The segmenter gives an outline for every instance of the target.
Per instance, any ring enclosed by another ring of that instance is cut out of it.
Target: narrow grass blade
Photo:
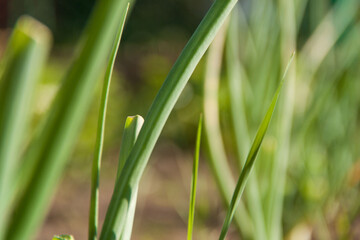
[[[122,171],[119,179],[117,180],[114,193],[111,200],[106,216],[100,239],[105,240],[112,239],[113,235],[112,231],[117,221],[121,221],[116,214],[120,208],[127,204],[126,197],[129,187],[139,182],[146,165],[157,140],[169,115],[192,73],[221,26],[238,0],[216,0],[191,38],[176,62],[173,67],[156,97],[145,119],[145,123],[139,134],[138,139],[125,164],[126,171]],[[118,216],[122,218],[126,216]]]
[[[12,194],[14,187],[14,173],[18,166],[18,161],[23,150],[22,145],[25,135],[26,127],[29,122],[28,116],[32,94],[49,51],[51,39],[51,34],[47,27],[29,17],[22,17],[17,23],[9,42],[5,55],[6,60],[5,64],[5,68],[0,80],[1,84],[0,89],[0,197],[0,240],[2,237],[6,220],[10,209]]]
[[[256,159],[257,154],[260,148],[262,142],[267,130],[275,108],[278,98],[284,82],[284,77],[280,84],[273,98],[265,116],[261,123],[253,142],[247,158],[246,162],[240,175],[236,186],[233,195],[221,232],[219,240],[224,240],[229,228],[237,207],[239,203],[247,181],[252,170]],[[285,76],[292,60],[294,56],[293,54],[284,75]]]
[[[58,182],[73,148],[85,117],[100,75],[106,65],[120,21],[124,18],[128,1],[120,0],[102,0],[98,1],[82,39],[81,47],[78,52],[79,54],[70,68],[45,120],[41,129],[33,140],[25,156],[18,182],[23,191],[13,215],[7,234],[6,240],[30,239],[39,226],[44,217],[49,203],[50,197],[55,191],[55,187]]]
[[[129,6],[128,4],[127,8],[126,13],[123,18],[119,25],[120,26],[116,36],[109,60],[104,80],[102,93],[100,107],[98,123],[97,133],[93,163],[92,168],[91,195],[90,199],[89,226],[88,240],[97,240],[98,218],[98,213],[99,185],[99,181],[103,146],[105,126],[106,114],[108,98],[113,68],[120,43],[121,38]]]
[[[137,115],[136,116],[128,117],[126,120],[122,140],[119,158],[118,168],[117,179],[119,178],[124,166],[127,159],[134,145],[144,122],[144,120],[141,116]],[[119,215],[124,214],[127,216],[124,222],[119,222],[117,226],[113,230],[114,234],[116,234],[116,239],[125,240],[130,240],[131,236],[136,206],[138,189],[138,184],[133,185],[135,186],[131,186],[132,191],[130,193],[128,197],[129,204],[127,209],[122,209],[118,213]]]
[[[207,159],[216,181],[224,204],[227,208],[231,198],[232,192],[235,186],[235,182],[227,158],[221,132],[219,118],[219,110],[218,97],[220,77],[225,36],[226,25],[219,32],[208,50],[204,81],[204,128],[205,132],[208,157]],[[241,203],[235,216],[235,220],[238,228],[243,236],[247,238],[252,238],[252,228],[250,219],[246,210],[245,206]]]
[[[187,236],[187,240],[191,240],[192,239],[192,235],[194,223],[195,210],[196,194],[197,185],[198,171],[199,165],[200,145],[201,141],[202,123],[202,115],[200,115],[198,126],[196,141],[195,153],[194,156],[192,173],[191,188],[190,201],[189,210],[188,223]]]
[[[269,239],[283,239],[282,233],[283,228],[282,219],[284,196],[287,168],[290,151],[291,136],[294,111],[295,98],[296,70],[296,60],[294,57],[293,62],[293,67],[287,72],[287,83],[284,87],[282,101],[279,102],[279,110],[278,131],[277,138],[280,143],[276,150],[272,166],[270,170],[271,175],[268,188],[268,197],[265,201],[265,207],[267,214],[267,221],[268,235]],[[294,2],[286,0],[279,0],[279,10],[281,18],[280,24],[281,30],[280,34],[282,43],[281,48],[281,56],[282,68],[287,67],[288,61],[288,57],[295,48],[296,50],[296,23]]]
[[[245,98],[244,94],[246,91],[244,87],[246,79],[245,78],[244,69],[241,63],[239,55],[239,41],[240,43],[239,34],[239,14],[235,11],[233,11],[230,21],[229,28],[227,32],[226,51],[226,67],[228,75],[228,89],[230,100],[230,107],[236,145],[237,161],[241,172],[241,168],[245,163],[245,155],[250,146],[251,138],[250,140],[249,128],[246,117],[244,98]],[[249,187],[245,189],[246,204],[254,226],[254,239],[266,239],[266,233],[265,220],[262,202],[261,201],[260,192],[258,184],[258,180],[256,171],[253,172],[249,179],[248,183]]]

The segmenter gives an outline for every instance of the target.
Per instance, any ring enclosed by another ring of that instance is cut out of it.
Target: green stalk
[[[233,11],[227,33],[226,52],[226,65],[228,74],[230,105],[232,121],[233,125],[237,150],[237,156],[239,165],[242,166],[245,164],[245,157],[241,156],[250,148],[250,135],[246,118],[245,105],[243,101],[244,97],[244,91],[243,87],[244,77],[243,68],[238,55],[239,53],[239,37],[238,15],[236,11]],[[254,239],[266,239],[266,230],[261,200],[259,190],[256,171],[254,171],[250,177],[248,184],[249,186],[246,190],[246,196],[247,204],[253,223],[255,229],[254,234]]]
[[[0,229],[0,239],[2,239],[8,215],[12,200],[11,197],[14,186],[13,182],[15,178],[14,174],[22,151],[22,144],[24,140],[24,133],[29,122],[29,111],[32,94],[37,82],[39,75],[49,51],[51,39],[51,34],[45,26],[30,17],[22,17],[16,25],[5,54],[6,60],[5,70],[2,74],[0,82],[0,145]]]
[[[234,179],[226,156],[224,144],[222,138],[219,120],[219,113],[218,96],[220,75],[225,36],[225,27],[223,27],[211,45],[208,51],[204,82],[204,127],[206,138],[209,165],[213,173],[225,206],[227,207],[231,199],[231,195],[235,185]],[[250,219],[246,210],[245,206],[242,202],[235,217],[238,228],[244,237],[251,238],[252,230]]]
[[[142,174],[145,168],[151,153],[166,121],[180,94],[201,58],[212,41],[237,1],[238,0],[216,0],[212,6],[177,60],[165,81],[154,101],[145,120],[144,126],[141,130],[137,141],[127,160],[124,168],[127,171],[122,171],[120,177],[116,183],[115,190],[108,209],[100,238],[101,240],[112,239],[113,234],[112,230],[118,221],[125,217],[117,215],[119,209],[128,203],[125,200],[130,187],[139,182]]]
[[[194,223],[195,210],[196,194],[197,185],[198,171],[199,165],[200,145],[201,141],[202,121],[202,115],[200,115],[198,126],[196,141],[195,153],[194,156],[192,173],[191,186],[190,200],[189,209],[188,223],[187,234],[187,240],[192,240],[192,235]]]
[[[113,68],[120,43],[123,30],[129,5],[128,4],[125,16],[120,23],[119,22],[120,26],[116,37],[114,43],[111,53],[106,71],[104,80],[102,93],[99,113],[97,133],[93,163],[92,167],[91,194],[90,201],[89,222],[89,226],[88,240],[97,240],[98,216],[98,212],[99,186],[99,182],[101,163],[102,154],[103,150],[103,146],[105,126],[107,106],[109,92]]]
[[[295,92],[296,70],[296,63],[294,58],[294,66],[288,72],[287,83],[285,87],[284,98],[280,105],[280,118],[278,130],[279,142],[281,142],[276,150],[273,165],[271,169],[271,174],[269,190],[269,196],[267,201],[268,213],[267,225],[268,227],[269,239],[274,240],[278,240],[283,238],[282,233],[282,216],[287,168],[290,151],[291,133],[294,111]],[[295,7],[293,1],[283,0],[279,0],[279,12],[281,31],[281,53],[282,66],[287,66],[288,57],[296,48],[296,28]]]
[[[255,160],[267,130],[273,114],[279,96],[284,82],[284,78],[286,74],[290,64],[293,58],[293,55],[288,65],[283,78],[273,98],[265,116],[261,123],[253,142],[250,150],[245,164],[242,170],[238,179],[228,211],[226,216],[224,222],[220,235],[219,240],[224,240],[227,233],[235,213],[236,209],[239,204],[241,197],[247,182],[250,174],[254,166]]]
[[[145,120],[141,116],[137,115],[132,117],[128,117],[126,121],[120,151],[118,169],[117,180],[120,176],[126,161],[137,139],[139,133]],[[122,223],[117,226],[114,230],[123,229],[122,232],[119,232],[120,240],[130,240],[131,236],[136,206],[138,190],[138,184],[133,186],[132,185],[132,190],[131,194],[129,198],[129,205],[127,210],[125,222],[125,226],[121,226]]]
[[[120,177],[121,173],[122,172],[127,159],[134,145],[144,122],[144,120],[141,116],[137,115],[136,116],[128,117],[125,124],[120,151],[118,164],[117,179]]]
[[[31,239],[39,226],[44,217],[49,203],[50,197],[53,193],[76,141],[77,136],[80,130],[100,75],[106,64],[118,27],[119,22],[124,18],[128,1],[110,0],[103,0],[98,2],[86,30],[86,34],[79,50],[79,54],[65,77],[64,81],[54,101],[46,120],[42,125],[42,129],[33,140],[25,156],[19,177],[18,184],[24,191],[15,210],[6,236],[6,240]]]

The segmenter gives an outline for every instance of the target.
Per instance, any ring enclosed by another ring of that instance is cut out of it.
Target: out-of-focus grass
[[[227,233],[229,229],[230,225],[235,213],[236,209],[239,204],[242,195],[252,170],[253,170],[256,159],[264,138],[267,131],[275,109],[276,104],[278,100],[284,81],[286,74],[293,59],[294,55],[292,55],[289,63],[287,66],[283,77],[278,88],[277,89],[268,109],[260,125],[248,154],[238,179],[231,201],[220,235],[219,239],[225,239]],[[263,234],[265,234],[266,230],[257,228],[257,230],[263,231]]]
[[[35,85],[50,48],[51,35],[48,29],[40,23],[29,17],[23,17],[19,21],[12,35],[7,49],[5,55],[5,64],[0,81],[0,100],[1,104],[0,111],[0,184],[0,210],[1,214],[0,219],[0,239],[3,236],[11,213],[10,209],[13,207],[13,195],[17,173],[17,166],[19,165],[23,148],[23,134],[27,129],[28,124],[27,119],[29,115],[30,103]]]
[[[1,131],[1,146],[5,151],[1,150],[0,162],[2,166],[0,185],[2,203],[0,226],[0,239],[29,239],[36,230],[45,214],[49,199],[68,159],[76,136],[92,97],[92,92],[95,88],[97,80],[109,51],[119,17],[125,15],[126,5],[121,1],[101,1],[95,10],[84,35],[83,43],[74,62],[71,66],[45,118],[40,125],[39,130],[29,142],[28,146],[24,146],[25,139],[23,135],[24,127],[28,123],[27,118],[28,105],[31,99],[28,97],[36,85],[35,81],[46,52],[48,29],[36,21],[28,18],[23,18],[17,26],[5,56],[6,67],[2,75],[1,86],[4,108],[0,109],[2,125],[5,129]],[[24,83],[16,84],[20,81]]]
[[[341,237],[352,237],[351,228],[354,223],[354,214],[347,214],[347,229],[343,228],[332,229],[332,225],[337,225],[337,216],[342,218],[346,215],[341,208],[345,208],[341,199],[347,194],[353,195],[357,191],[347,183],[353,165],[359,160],[359,153],[357,148],[359,125],[359,95],[354,95],[359,89],[358,72],[360,49],[351,42],[356,40],[359,32],[358,25],[359,1],[331,1],[243,1],[234,12],[229,26],[225,54],[226,68],[222,68],[229,81],[210,91],[218,91],[220,96],[219,101],[205,102],[205,108],[212,109],[220,108],[213,117],[220,113],[220,122],[216,123],[222,130],[222,135],[227,146],[226,150],[230,159],[229,166],[239,163],[246,153],[244,146],[248,145],[248,136],[255,131],[259,118],[264,110],[264,102],[268,101],[278,82],[279,75],[284,68],[291,52],[296,50],[297,54],[284,87],[284,97],[279,103],[279,112],[275,115],[274,122],[275,127],[270,128],[270,134],[264,139],[264,149],[260,152],[261,164],[256,164],[254,179],[250,179],[244,203],[249,213],[249,221],[253,222],[255,239],[281,239],[288,234],[299,225],[306,223],[307,231],[315,237],[325,239]],[[210,153],[221,146],[221,135],[217,133],[217,137],[210,140]],[[254,201],[255,191],[259,191],[259,201]],[[265,221],[266,230],[259,223]],[[333,206],[343,206],[337,211]],[[221,193],[225,188],[220,183]],[[229,122],[234,125],[229,128]],[[258,231],[263,231],[262,237]],[[214,87],[209,81],[208,85]]]

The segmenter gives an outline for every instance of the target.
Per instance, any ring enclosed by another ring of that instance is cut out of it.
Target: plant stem
[[[128,4],[125,16],[120,23],[119,29],[115,38],[114,43],[109,60],[105,75],[103,86],[99,113],[97,133],[96,140],[94,156],[92,168],[91,185],[90,207],[89,218],[89,226],[88,240],[96,240],[97,238],[98,219],[99,191],[100,171],[104,137],[105,126],[107,106],[109,92],[113,68],[120,43],[129,5]]]

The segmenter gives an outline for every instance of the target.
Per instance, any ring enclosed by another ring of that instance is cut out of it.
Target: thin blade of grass
[[[134,145],[144,122],[144,120],[141,116],[137,115],[136,116],[128,117],[125,124],[120,151],[118,166],[117,179],[119,178],[125,164],[126,160],[130,153]],[[120,210],[117,214],[122,215],[122,214],[126,215],[124,222],[119,222],[117,226],[114,227],[113,231],[116,235],[116,239],[125,240],[130,240],[131,236],[136,206],[138,190],[138,184],[131,186],[132,191],[128,194],[128,207]]]
[[[127,14],[129,8],[129,4],[128,4],[126,12],[123,18],[119,24],[119,29],[117,33],[111,53],[106,71],[104,80],[102,93],[99,113],[97,133],[94,156],[92,168],[91,185],[90,207],[89,216],[89,227],[88,240],[96,240],[97,238],[98,221],[99,197],[99,183],[102,153],[103,149],[104,134],[105,128],[106,115],[108,98],[110,88],[112,73],[116,57],[120,43],[122,34],[124,27]]]
[[[231,200],[232,192],[235,186],[235,182],[227,158],[221,131],[220,126],[218,96],[220,80],[221,69],[226,27],[224,26],[219,32],[208,50],[204,81],[204,107],[204,128],[205,132],[208,157],[207,159],[219,189],[224,205],[228,207]],[[235,220],[242,236],[248,238],[252,238],[252,223],[246,210],[245,205],[241,203],[235,216]]]
[[[87,26],[77,57],[70,68],[45,120],[41,125],[41,129],[32,141],[24,159],[17,182],[22,192],[8,228],[6,240],[30,239],[45,216],[49,201],[62,174],[76,141],[98,82],[100,74],[105,68],[113,43],[115,34],[118,30],[118,25],[126,11],[126,7],[129,1],[121,0],[100,0],[97,4]]]
[[[11,205],[14,186],[14,173],[18,166],[20,155],[23,150],[21,147],[24,140],[24,133],[29,122],[28,118],[32,94],[49,51],[51,39],[51,34],[48,28],[30,17],[21,17],[17,23],[11,37],[5,54],[6,64],[0,80],[1,84],[0,89],[0,214],[0,239],[2,239],[9,212]]]
[[[265,116],[261,123],[254,140],[252,144],[251,148],[247,157],[247,159],[242,171],[239,176],[227,214],[225,218],[223,226],[220,235],[219,240],[225,239],[228,230],[235,213],[237,207],[239,203],[247,181],[252,170],[259,150],[264,137],[268,128],[270,122],[281,90],[284,82],[285,76],[294,56],[293,54],[287,67],[282,80],[273,98]]]
[[[201,141],[202,123],[202,115],[200,115],[198,126],[196,141],[195,153],[194,156],[192,173],[191,186],[190,202],[189,207],[188,225],[187,234],[187,240],[191,240],[192,239],[192,235],[194,223],[195,210],[196,194],[197,185],[198,171],[199,165],[200,145]]]
[[[240,171],[242,166],[245,164],[245,155],[250,146],[251,138],[250,140],[249,128],[246,117],[244,98],[245,98],[244,94],[246,91],[244,87],[246,80],[243,66],[242,66],[239,55],[239,41],[240,43],[239,34],[239,21],[238,12],[233,11],[230,21],[229,28],[227,32],[226,51],[226,67],[228,74],[228,89],[230,100],[230,107],[236,145],[237,161]],[[258,184],[258,180],[256,171],[253,172],[249,179],[248,184],[249,186],[246,190],[246,203],[254,225],[254,239],[266,239],[266,228],[264,214],[259,189]]]
[[[266,198],[265,207],[267,207],[267,219],[268,235],[269,239],[283,239],[282,232],[282,219],[284,196],[287,169],[290,150],[291,137],[294,111],[296,75],[296,59],[293,57],[293,66],[287,73],[287,83],[284,87],[282,101],[279,102],[279,108],[278,135],[278,141],[282,143],[277,148],[274,157],[273,165],[270,169],[270,184],[268,187],[268,198]],[[288,66],[288,57],[295,48],[296,50],[296,28],[295,7],[293,1],[283,0],[279,0],[279,10],[281,18],[280,24],[281,30],[280,34],[282,43],[281,48],[281,60],[283,68]]]
[[[145,119],[145,123],[139,134],[138,139],[125,164],[126,171],[122,171],[120,177],[116,183],[115,190],[108,209],[100,238],[102,240],[112,239],[113,235],[112,231],[117,221],[121,221],[115,213],[126,204],[126,193],[130,186],[138,183],[146,166],[152,151],[169,115],[187,82],[201,58],[237,1],[238,0],[216,0],[213,4],[186,46],[173,67],[156,97]],[[126,216],[119,216],[122,218]]]

